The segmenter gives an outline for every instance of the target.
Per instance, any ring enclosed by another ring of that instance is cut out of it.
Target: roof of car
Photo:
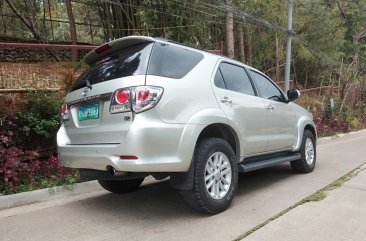
[[[137,44],[147,42],[158,42],[162,43],[171,44],[194,50],[200,52],[205,55],[215,56],[219,59],[225,59],[238,64],[243,65],[250,69],[255,69],[251,67],[244,64],[243,63],[233,59],[231,59],[225,56],[209,52],[210,51],[194,46],[188,45],[167,39],[159,37],[137,36],[128,36],[126,37],[120,38],[106,43],[89,52],[84,58],[84,62],[90,65],[94,63],[103,57],[119,49],[128,47]],[[104,46],[109,46],[107,49],[100,53],[98,53],[98,49],[102,48]]]

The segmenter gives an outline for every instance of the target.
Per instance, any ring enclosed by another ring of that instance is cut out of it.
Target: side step
[[[298,153],[294,153],[294,154],[278,157],[273,158],[271,159],[267,159],[250,163],[246,164],[244,163],[240,163],[239,166],[239,172],[243,172],[243,173],[252,171],[264,168],[283,163],[301,159],[301,155]]]

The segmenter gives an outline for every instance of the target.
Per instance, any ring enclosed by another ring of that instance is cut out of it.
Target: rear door
[[[291,149],[295,143],[297,139],[297,122],[296,113],[292,109],[291,105],[287,102],[283,94],[279,89],[269,78],[257,71],[251,70],[251,75],[253,78],[260,95],[262,96],[266,106],[268,123],[267,125],[268,145],[267,151],[273,151]]]
[[[263,99],[256,96],[256,93],[245,69],[241,66],[226,62],[221,62],[217,69],[215,74],[213,87],[215,95],[220,106],[227,116],[232,127],[233,125],[238,133],[241,145],[241,153],[247,155],[265,152],[267,144],[266,133],[266,112]]]
[[[70,140],[70,144],[112,144],[121,143],[133,120],[131,112],[111,114],[109,110],[111,97],[114,91],[121,88],[132,86],[145,85],[145,80],[148,62],[153,43],[149,42],[145,42],[122,48],[105,56],[92,65],[83,72],[73,85],[66,98],[66,102],[69,109],[69,121],[64,122],[67,134]]]

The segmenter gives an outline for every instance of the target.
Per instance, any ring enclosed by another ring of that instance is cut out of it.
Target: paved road
[[[242,175],[239,180],[238,192],[230,209],[220,214],[213,216],[207,216],[192,211],[184,205],[178,193],[171,189],[167,182],[163,182],[145,185],[136,192],[124,195],[115,195],[102,191],[96,191],[91,193],[65,199],[0,211],[0,240],[4,241],[11,240],[86,240],[90,241],[97,240],[230,240],[261,223],[305,197],[313,193],[343,175],[366,162],[366,131],[362,131],[355,134],[349,135],[332,140],[322,141],[318,147],[318,161],[316,169],[313,173],[305,175],[296,174],[292,173],[290,166],[286,164]]]
[[[274,240],[289,241],[317,241],[332,240],[357,241],[366,240],[366,231],[365,227],[366,219],[366,171],[365,169],[355,177],[348,181],[339,188],[328,192],[326,199],[319,202],[312,202],[299,206],[272,222],[247,237],[244,241],[270,241]]]

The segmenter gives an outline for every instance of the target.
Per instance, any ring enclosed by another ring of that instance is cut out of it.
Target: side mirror
[[[288,101],[290,102],[295,100],[300,97],[300,91],[297,89],[290,89],[292,90],[288,90],[287,93]]]

